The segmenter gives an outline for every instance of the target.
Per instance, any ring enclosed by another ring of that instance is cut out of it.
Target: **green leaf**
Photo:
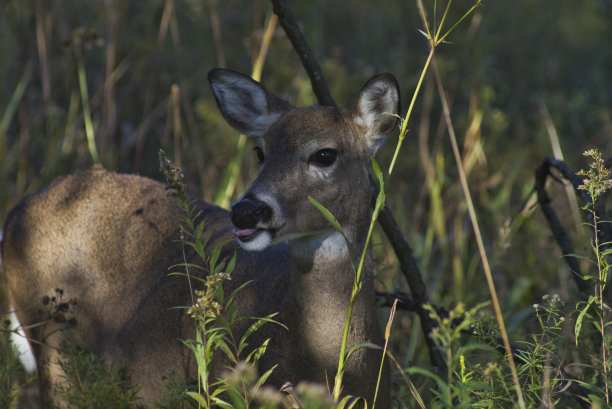
[[[229,275],[232,273],[235,267],[236,263],[236,252],[234,251],[233,255],[229,262],[227,264],[225,268],[225,273]]]
[[[575,333],[576,345],[578,345],[578,340],[582,325],[584,317],[587,312],[591,306],[592,304],[596,299],[594,296],[590,296],[588,301],[584,308],[581,310],[576,320],[575,329]]]
[[[380,191],[384,192],[384,181],[383,174],[374,156],[371,156],[371,160],[373,169],[376,177],[377,177],[379,183],[380,189]]]
[[[232,363],[235,365],[239,364],[238,363],[238,359],[230,348],[227,343],[223,342],[219,342],[217,343],[216,344],[216,348],[221,349]]]
[[[448,392],[446,386],[446,382],[440,377],[432,372],[422,368],[416,367],[411,367],[406,369],[406,373],[410,375],[414,375],[416,374],[424,376],[429,378],[436,382],[439,390],[443,396],[443,400],[447,402],[449,401]]]
[[[383,349],[379,346],[375,344],[371,343],[361,343],[354,346],[347,352],[346,357],[344,362],[346,363],[349,359],[352,354],[356,351],[363,348],[376,349],[381,350]]]
[[[245,358],[246,362],[253,363],[255,366],[259,360],[265,353],[270,340],[268,337],[260,346],[249,353],[249,355]]]
[[[235,322],[239,309],[237,304],[236,303],[232,303],[228,306],[230,307],[227,309],[229,311],[228,316],[228,320],[229,318],[230,325]]]
[[[211,229],[209,232],[208,230],[206,234],[204,237],[201,242],[203,247],[206,247],[212,235],[213,231]]]
[[[216,246],[211,253],[209,257],[209,272],[213,274],[216,273],[216,269],[218,261],[222,248],[221,246]]]
[[[332,215],[333,214],[309,195],[308,199],[335,229],[345,237],[346,237],[340,224],[336,218]]]
[[[184,393],[194,400],[200,405],[205,408],[209,407],[208,406],[206,401],[203,396],[195,392],[188,391]]]
[[[226,306],[226,307],[233,303],[233,301],[236,296],[242,289],[251,284],[255,281],[254,280],[250,280],[242,284],[230,294],[230,296],[227,301]]]
[[[211,399],[215,404],[216,405],[224,409],[235,409],[234,406],[229,403],[222,400],[221,399],[214,396],[212,396]]]
[[[259,388],[260,387],[265,383],[268,378],[276,368],[279,365],[274,365],[271,369],[264,373],[257,381],[255,385],[255,388]]]
[[[429,40],[431,39],[430,35],[423,31],[419,29],[416,30],[421,33],[425,38]]]
[[[240,344],[244,343],[250,335],[256,331],[262,326],[266,323],[275,323],[281,325],[278,321],[271,319],[279,313],[274,313],[265,317],[257,318],[255,322],[247,329],[243,335],[240,340]],[[252,319],[254,318],[249,318]]]
[[[204,245],[206,244],[204,243],[202,243],[202,235],[205,225],[204,221],[201,221],[197,226],[194,232],[195,239],[197,243]]]
[[[350,395],[347,395],[340,401],[338,405],[338,409],[350,409],[356,406],[358,403],[363,402],[363,406],[358,406],[360,407],[364,407],[362,408],[367,409],[368,407],[367,401],[363,398]]]

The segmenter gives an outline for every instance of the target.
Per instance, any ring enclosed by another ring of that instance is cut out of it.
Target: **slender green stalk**
[[[346,318],[339,357],[339,362],[334,384],[333,394],[333,398],[335,402],[339,401],[345,364],[347,359],[346,352],[346,348],[348,337],[348,333],[354,305],[358,294],[361,288],[361,278],[367,252],[373,230],[380,210],[384,207],[385,199],[384,183],[380,169],[373,156],[372,159],[372,165],[379,181],[380,187],[375,208],[372,215],[365,242],[361,254],[358,266],[355,270],[355,277]]]
[[[443,42],[446,37],[460,24],[464,21],[464,19],[468,17],[477,7],[481,5],[482,1],[483,0],[478,0],[457,22],[441,37],[437,39],[438,44],[439,43]]]
[[[5,140],[5,135],[8,129],[27,87],[30,81],[32,73],[32,64],[27,64],[21,77],[12,95],[8,104],[5,109],[0,122],[0,157],[4,158]]]
[[[610,174],[604,163],[600,153],[594,148],[583,153],[584,156],[591,157],[592,162],[588,171],[580,170],[577,175],[585,177],[582,184],[578,189],[587,191],[590,199],[589,207],[593,218],[594,240],[593,251],[594,249],[598,272],[598,280],[596,284],[594,296],[589,297],[589,301],[579,314],[575,326],[576,342],[578,345],[578,337],[584,316],[592,304],[596,301],[599,308],[599,321],[598,325],[601,336],[601,348],[603,371],[604,378],[608,380],[607,355],[607,349],[605,331],[606,320],[605,315],[606,308],[604,304],[603,292],[606,285],[607,277],[609,266],[602,267],[602,254],[600,250],[598,219],[596,212],[596,201],[599,195],[612,188],[612,179],[608,178]],[[606,403],[610,403],[608,383],[604,382],[604,392]]]
[[[86,75],[83,58],[80,54],[77,57],[77,65],[79,84],[83,109],[84,124],[87,138],[89,151],[95,165],[100,163],[99,157],[95,143],[95,138],[89,102],[89,97],[88,93]]]
[[[337,372],[334,382],[333,394],[333,398],[335,402],[339,402],[344,371],[344,367],[346,362],[346,347],[348,335],[348,331],[353,308],[356,297],[358,293],[357,285],[354,285],[352,291],[348,309],[347,314],[347,318],[345,324],[341,346],[341,350],[339,356],[339,360]]]
[[[608,379],[607,362],[607,350],[605,334],[605,311],[603,293],[605,282],[602,269],[599,244],[597,216],[595,210],[596,195],[592,189],[590,193],[591,198],[593,222],[594,233],[594,248],[598,271],[598,282],[596,286],[596,296],[600,305],[600,322],[599,324],[601,336],[602,349],[602,362],[604,379]],[[607,382],[604,382],[606,404],[610,403],[609,391]]]
[[[481,260],[487,281],[497,319],[507,356],[517,396],[518,404],[521,409],[525,409],[525,404],[506,329],[491,272],[476,214],[469,190],[466,176],[463,167],[459,151],[456,137],[450,116],[450,111],[437,65],[434,60],[433,64],[435,77],[442,104],[445,122],[446,121],[453,152],[457,165],[461,187],[463,191],[474,232]],[[459,21],[448,30],[445,34],[440,37],[442,26],[448,11],[448,6],[445,12],[441,23],[436,33],[435,38],[429,38],[430,42],[430,55],[433,55],[433,51],[455,27],[469,15],[482,1],[478,0],[475,5],[466,12]],[[421,0],[417,0],[417,4],[422,21],[427,33],[430,33],[428,26],[425,9]]]
[[[407,125],[416,101],[418,95],[424,79],[425,75],[428,70],[429,66],[434,54],[434,47],[432,47],[426,61],[420,76],[416,87],[414,92],[406,115],[403,120],[402,127],[400,133],[398,142],[388,171],[389,176],[393,171],[397,157],[398,157],[399,151],[405,137],[407,130]]]
[[[439,39],[440,33],[441,31],[447,16],[449,10],[453,0],[449,0],[448,3],[441,20],[437,32],[436,32],[434,41],[438,44],[441,42],[437,39]]]

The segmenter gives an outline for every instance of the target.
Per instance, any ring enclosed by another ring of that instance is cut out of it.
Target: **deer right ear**
[[[210,71],[208,75],[208,79],[220,111],[228,123],[241,133],[256,137],[262,136],[279,118],[293,108],[292,105],[273,94],[260,84],[245,75],[229,70],[216,68]]]
[[[355,116],[354,118],[355,122],[361,129],[372,154],[375,154],[383,143],[386,137],[394,128],[397,124],[400,111],[399,85],[395,77],[390,74],[381,74],[370,79],[363,88],[360,93],[357,105],[354,111]]]

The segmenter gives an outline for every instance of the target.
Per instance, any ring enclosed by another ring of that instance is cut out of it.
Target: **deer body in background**
[[[346,242],[308,200],[309,195],[334,213],[356,250],[364,246],[375,190],[369,179],[370,159],[397,123],[393,114],[399,113],[399,92],[396,80],[388,74],[373,77],[361,91],[355,110],[341,110],[331,107],[294,108],[248,77],[231,71],[215,69],[208,76],[221,113],[234,128],[254,138],[261,166],[256,179],[230,213],[200,200],[194,202],[205,221],[205,234],[212,231],[209,247],[237,238],[224,246],[222,257],[238,257],[229,285],[234,288],[247,281],[254,280],[237,295],[239,315],[262,317],[278,311],[277,319],[288,328],[267,324],[257,332],[258,340],[272,339],[260,362],[261,372],[278,364],[268,382],[278,386],[288,382],[333,380],[337,367],[341,340],[354,278],[351,257]],[[192,354],[179,340],[193,337],[195,322],[181,309],[172,308],[192,304],[192,296],[186,281],[168,274],[170,267],[184,262],[181,244],[177,242],[180,212],[173,198],[167,196],[164,184],[134,175],[122,175],[95,168],[56,180],[45,189],[22,200],[6,217],[2,247],[2,269],[10,300],[30,340],[36,361],[43,407],[51,407],[61,401],[53,386],[64,381],[58,363],[58,349],[67,338],[110,364],[125,362],[133,382],[141,386],[139,404],[149,407],[163,395],[163,378],[172,373],[185,378],[195,378],[197,370]],[[373,276],[374,264],[368,251],[362,288],[353,311],[348,347],[365,342],[383,344],[376,316]],[[353,355],[347,365],[343,392],[372,400],[382,352],[364,348]],[[72,313],[77,322],[72,329],[62,330],[67,324],[50,320],[49,307],[40,301],[55,294],[55,289],[61,289],[63,302],[76,300]],[[389,407],[389,378],[385,370],[377,407]],[[187,253],[187,262],[197,262],[194,255]]]

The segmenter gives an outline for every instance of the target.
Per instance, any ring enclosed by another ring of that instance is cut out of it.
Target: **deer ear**
[[[374,77],[368,81],[361,91],[359,97],[354,113],[354,122],[361,129],[372,154],[376,152],[384,142],[386,136],[391,132],[398,122],[398,117],[400,109],[399,84],[394,76],[390,74],[382,74]]]
[[[238,131],[247,135],[256,137],[261,136],[283,115],[293,108],[289,103],[276,96],[260,84],[245,75],[226,69],[212,69],[207,76],[220,111],[228,123]]]

